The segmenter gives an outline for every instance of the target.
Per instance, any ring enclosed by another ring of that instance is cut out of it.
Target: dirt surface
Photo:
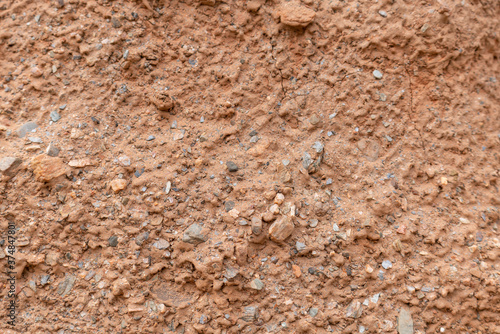
[[[1,333],[500,333],[499,149],[500,145],[500,2],[494,0],[360,1],[170,1],[166,0],[118,1],[0,1],[0,280]],[[12,276],[17,297],[14,326],[8,325]]]

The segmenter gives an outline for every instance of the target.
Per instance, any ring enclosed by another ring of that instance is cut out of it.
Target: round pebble
[[[377,79],[379,80],[382,79],[383,75],[382,72],[381,72],[378,70],[374,70],[373,72],[373,76]]]

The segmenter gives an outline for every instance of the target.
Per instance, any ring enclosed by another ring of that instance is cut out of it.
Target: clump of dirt
[[[1,327],[5,333],[399,333],[500,333],[499,228],[500,68],[500,3],[496,1],[430,1],[416,4],[409,1],[227,1],[109,0],[0,1],[0,207]],[[8,273],[10,256],[15,259],[16,325],[10,326]]]

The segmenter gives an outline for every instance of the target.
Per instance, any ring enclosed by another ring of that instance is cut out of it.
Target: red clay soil
[[[2,333],[474,333],[500,333],[500,180],[500,1],[484,0],[235,1],[101,0],[0,0],[0,326]]]

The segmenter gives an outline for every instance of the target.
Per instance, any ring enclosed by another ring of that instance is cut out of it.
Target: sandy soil
[[[0,297],[1,333],[500,333],[500,240],[499,236],[500,104],[500,2],[493,0],[438,0],[280,1],[56,0],[0,0]],[[15,259],[16,325],[9,325],[9,255]]]

